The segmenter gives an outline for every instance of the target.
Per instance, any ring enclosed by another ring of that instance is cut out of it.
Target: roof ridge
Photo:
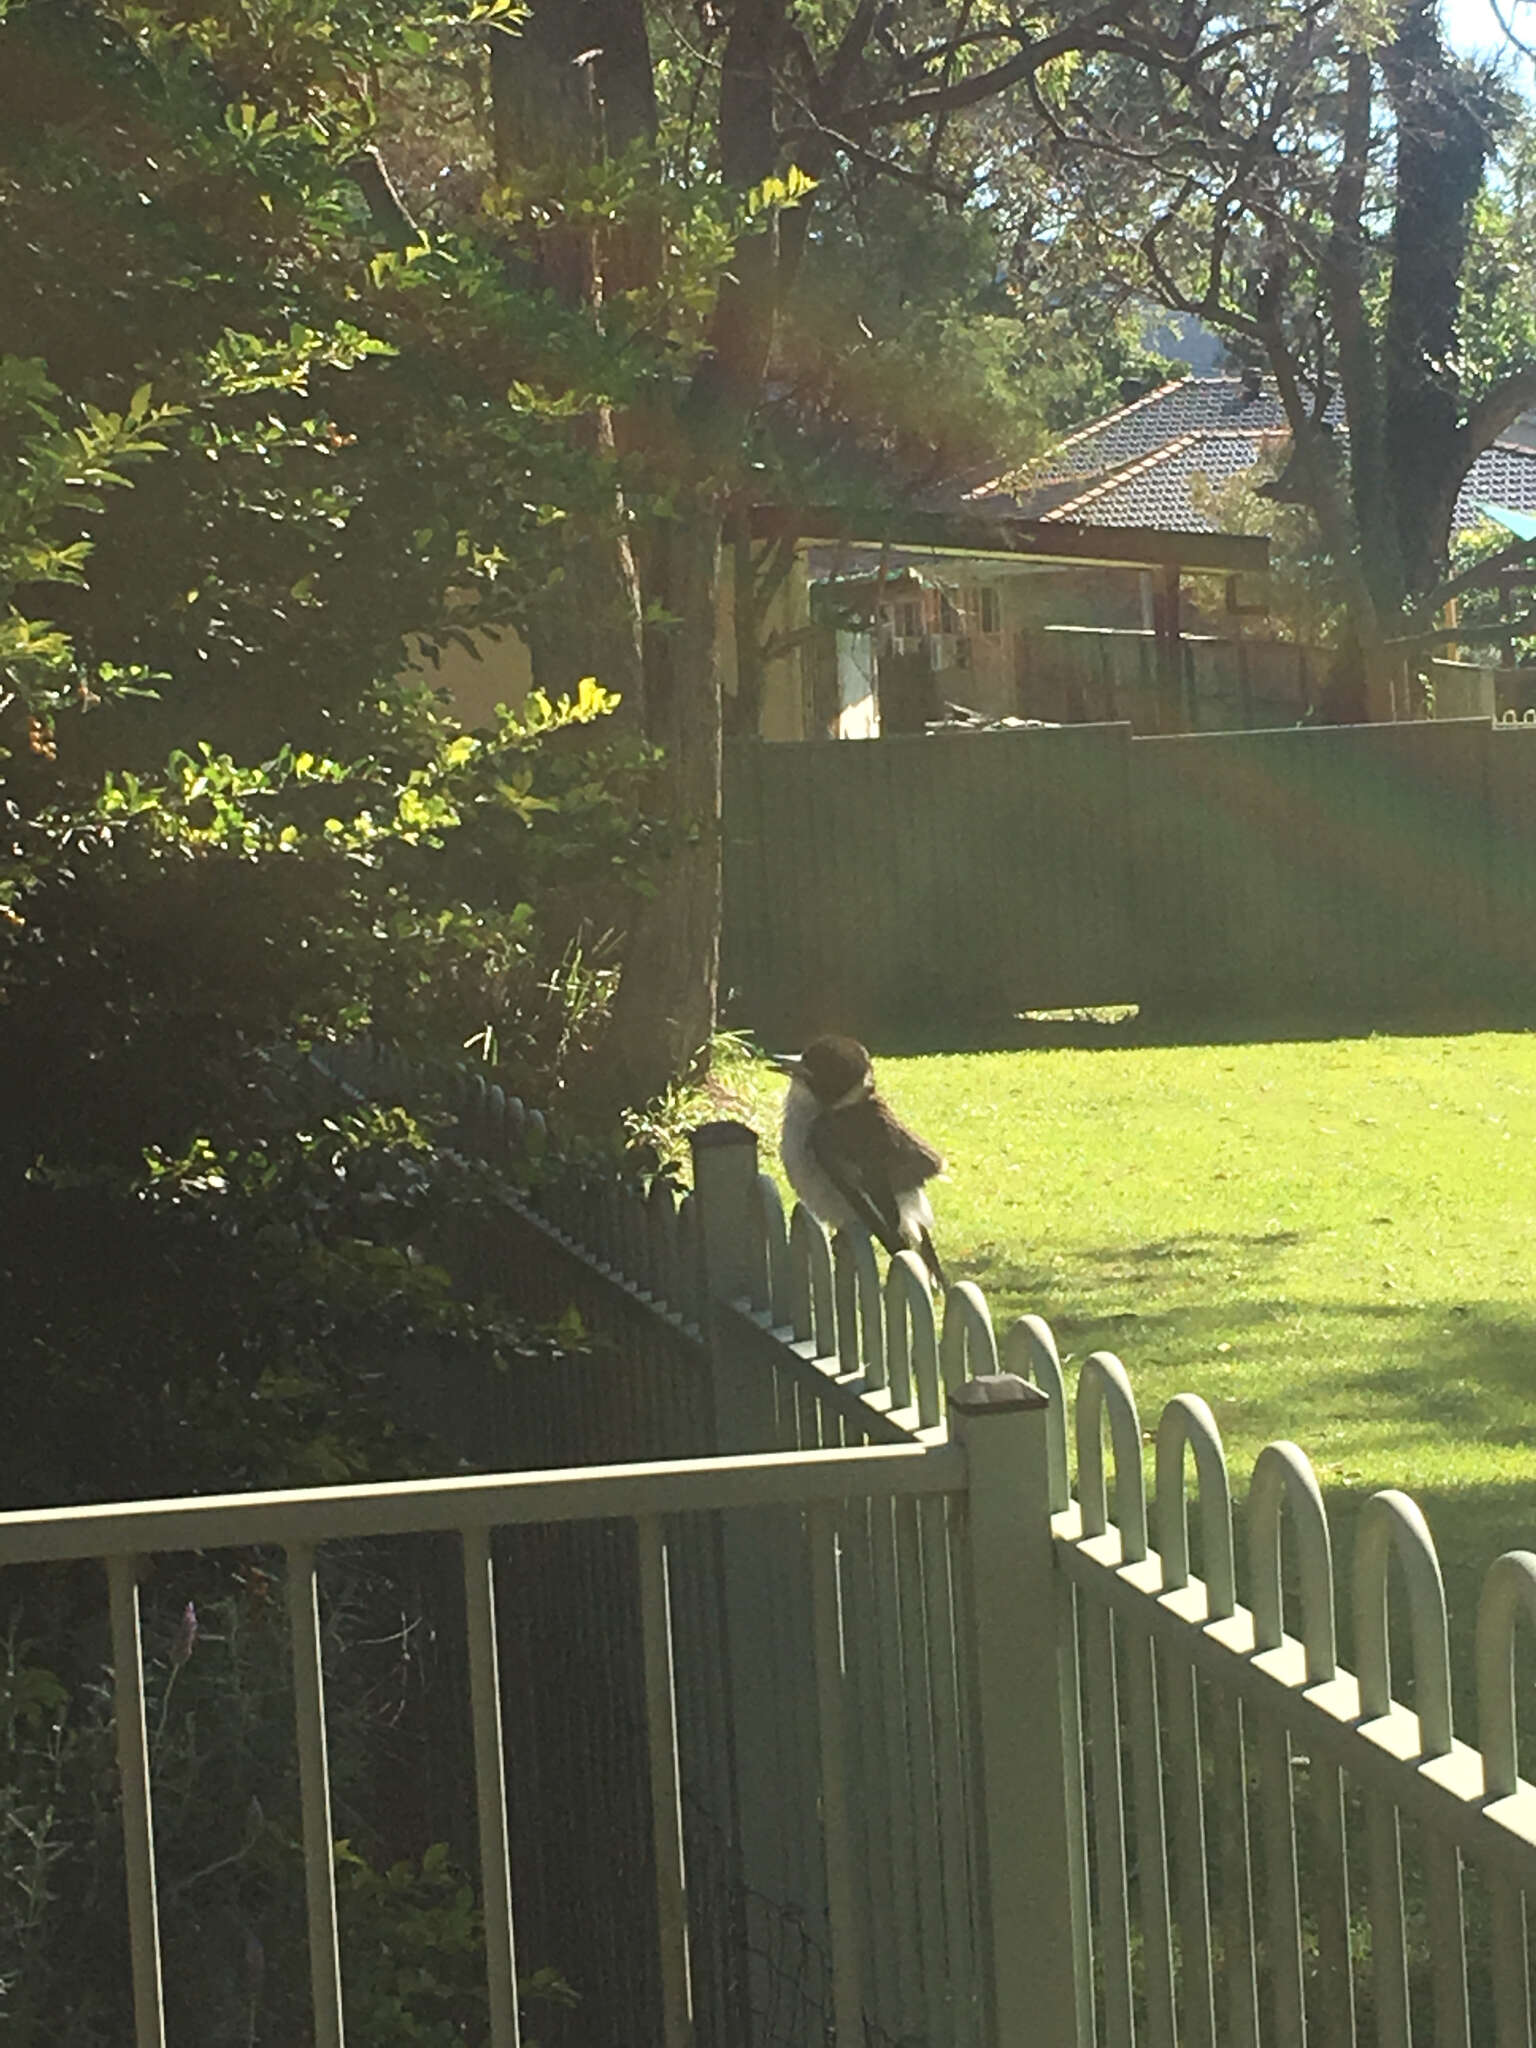
[[[1120,420],[1189,383],[1203,380],[1190,377],[1170,379],[1135,400],[1125,402],[1080,427],[1054,444],[1042,460],[1046,460],[1086,438],[1099,432],[1112,421]]]

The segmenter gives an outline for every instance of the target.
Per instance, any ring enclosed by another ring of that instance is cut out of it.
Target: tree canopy
[[[1340,4],[1193,12],[1136,34],[1137,56],[1093,54],[1055,105],[1042,104],[1041,159],[1048,165],[1060,222],[1105,271],[1214,326],[1238,357],[1272,374],[1291,426],[1291,462],[1270,493],[1309,508],[1345,598],[1346,640],[1359,660],[1360,712],[1390,716],[1392,675],[1429,646],[1449,583],[1451,519],[1458,491],[1477,457],[1536,400],[1536,359],[1523,162],[1529,147],[1527,117],[1495,67],[1458,58],[1447,48],[1433,0],[1369,8]]]

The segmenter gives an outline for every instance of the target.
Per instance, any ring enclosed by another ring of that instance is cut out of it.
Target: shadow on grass
[[[1189,1047],[1354,1040],[1379,1035],[1402,1037],[1468,1036],[1493,1031],[1527,1031],[1533,1027],[1530,1001],[1447,1006],[1415,1004],[1352,1009],[1241,1013],[1183,1012],[1142,1008],[1133,1015],[1106,1020],[1087,1012],[1061,1017],[998,1016],[990,1019],[916,1018],[897,1027],[887,1026],[868,1039],[873,1053],[892,1057],[1059,1049],[1120,1050],[1148,1047]]]
[[[1079,1305],[1077,1320],[1084,1323],[1115,1318],[1081,1310],[1084,1294],[1079,1268],[1085,1264],[1102,1269],[1103,1281],[1150,1285],[1162,1280],[1168,1264],[1179,1261],[1194,1269],[1240,1255],[1252,1262],[1256,1254],[1285,1252],[1306,1241],[1308,1233],[1279,1228],[1258,1232],[1195,1232],[1173,1235],[1139,1244],[1114,1243],[1073,1250],[1073,1301]],[[1054,1267],[1019,1259],[1013,1252],[987,1243],[974,1247],[960,1264],[965,1275],[991,1293],[1021,1295],[1030,1300],[1053,1298],[1064,1282],[1062,1273]],[[1119,1320],[1134,1319],[1138,1311],[1119,1311]]]
[[[1536,1444],[1536,1320],[1523,1305],[1503,1301],[1454,1307],[1416,1302],[1308,1301],[1303,1310],[1286,1298],[1183,1304],[1157,1310],[1058,1308],[1043,1288],[1036,1297],[1064,1352],[1079,1360],[1095,1349],[1131,1346],[1125,1361],[1135,1383],[1138,1348],[1156,1373],[1188,1370],[1192,1392],[1205,1392],[1220,1420],[1226,1412],[1250,1438],[1299,1435],[1323,1407],[1324,1393],[1315,1377],[1293,1390],[1278,1382],[1267,1352],[1283,1321],[1301,1312],[1311,1321],[1346,1328],[1350,1320],[1376,1326],[1383,1346],[1402,1345],[1399,1354],[1339,1368],[1328,1377],[1326,1421],[1349,1424],[1378,1419],[1389,1409],[1397,1411],[1403,1445],[1521,1447]],[[1223,1344],[1222,1373],[1248,1366],[1249,1376],[1211,1392],[1198,1384],[1201,1367],[1213,1365]]]

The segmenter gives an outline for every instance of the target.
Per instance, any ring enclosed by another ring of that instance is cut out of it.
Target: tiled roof
[[[1037,519],[1196,532],[1219,530],[1207,513],[1195,507],[1191,485],[1198,474],[1217,489],[1284,441],[1288,431],[1283,408],[1274,392],[1232,375],[1188,378],[1164,386],[1073,433],[1026,473],[1001,479],[970,494],[969,505],[978,510],[1010,511]],[[1479,521],[1478,500],[1536,513],[1536,438],[1518,438],[1512,435],[1485,452],[1471,470],[1457,501],[1452,529],[1458,532]],[[1337,399],[1328,413],[1341,442],[1348,431]]]
[[[1256,394],[1237,376],[1191,377],[1164,385],[1071,434],[1028,472],[1026,482],[1031,488],[1063,478],[1094,475],[1156,451],[1178,437],[1193,433],[1220,431],[1259,434],[1286,431],[1285,413],[1277,396],[1260,388]]]
[[[1479,522],[1483,515],[1476,510],[1476,501],[1489,502],[1520,511],[1536,511],[1536,448],[1511,441],[1500,441],[1477,458],[1459,494],[1453,517],[1453,531],[1459,531]]]
[[[1049,521],[1067,521],[1119,526],[1148,526],[1170,531],[1211,532],[1220,530],[1220,523],[1195,504],[1194,479],[1202,475],[1214,490],[1246,470],[1281,438],[1277,433],[1189,432],[1089,483],[1086,489],[1037,515]]]

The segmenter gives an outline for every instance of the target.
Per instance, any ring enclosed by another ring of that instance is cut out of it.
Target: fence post
[[[1058,1681],[1057,1615],[1048,1458],[1048,1396],[1015,1375],[998,1373],[969,1381],[949,1392],[950,1431],[968,1455],[961,1568],[968,1574],[971,1641],[966,1645],[980,1754],[976,1774],[979,1913],[989,2048],[1074,2048],[1080,2039],[1077,1976],[1086,1955],[1087,1928],[1077,1924],[1069,1847],[1068,1768]]]
[[[736,1850],[745,1915],[743,1944],[752,2024],[760,2028],[782,1998],[786,1930],[824,1926],[826,1908],[817,1815],[818,1753],[804,1737],[817,1726],[812,1699],[797,1702],[797,1688],[812,1689],[810,1580],[802,1516],[795,1510],[767,1508],[720,1514]],[[735,1343],[735,1303],[751,1295],[761,1265],[756,1136],[747,1126],[726,1120],[697,1128],[690,1136],[703,1276],[703,1309],[714,1410],[716,1454],[759,1453],[781,1448],[771,1374]],[[789,2048],[821,2048],[823,2033],[812,1995],[795,2000],[794,2032],[781,2036]]]

